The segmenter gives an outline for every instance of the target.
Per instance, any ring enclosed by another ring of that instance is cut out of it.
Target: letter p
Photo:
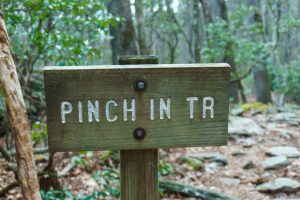
[[[69,101],[62,101],[61,104],[61,123],[66,123],[66,114],[70,114],[72,111],[73,110],[72,105]]]

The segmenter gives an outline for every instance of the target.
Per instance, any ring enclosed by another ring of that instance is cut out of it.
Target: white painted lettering
[[[209,110],[210,110],[210,118],[214,118],[214,98],[212,97],[204,97],[203,100],[203,118],[206,118],[206,111]]]
[[[154,100],[152,97],[150,100],[150,120],[154,120]]]
[[[189,113],[190,119],[193,119],[194,117],[194,102],[197,101],[198,101],[198,97],[187,97],[186,100],[187,101],[189,102]]]
[[[80,101],[78,101],[78,115],[79,123],[83,123],[83,119],[82,106],[82,102]]]
[[[199,111],[200,118],[215,118],[215,101],[214,97],[210,96],[205,96],[201,99],[196,96],[189,96],[185,97],[188,107],[189,111],[188,115],[189,119],[195,119],[198,115],[198,101],[203,103],[199,105],[200,109],[202,106],[202,113]],[[92,122],[100,122],[100,118],[102,118],[100,111],[102,108],[98,100],[87,100],[87,104],[81,100],[77,100],[77,106],[76,111],[78,111],[75,116],[78,116],[78,121],[75,119],[78,123],[82,123],[86,121],[91,123]],[[156,117],[162,120],[165,119],[171,119],[171,97],[159,97],[159,106],[157,103],[157,108],[155,111],[155,98],[151,97],[149,100],[149,118],[152,122]],[[113,99],[108,99],[103,106],[104,114],[107,122],[115,122],[122,118],[116,111],[120,104],[117,100]],[[123,102],[123,121],[136,121],[137,117],[136,103],[137,103],[135,98],[124,98],[122,104]],[[73,104],[69,101],[62,101],[60,106],[61,112],[61,122],[62,124],[66,123],[67,115],[73,112]],[[159,114],[155,112],[159,109]],[[87,116],[83,113],[87,112]],[[87,111],[84,110],[87,109]]]
[[[93,115],[94,117],[96,122],[99,122],[99,100],[95,100],[95,107],[90,99],[89,101],[88,99],[88,122],[93,122]]]
[[[136,119],[136,99],[132,99],[131,102],[131,108],[128,108],[127,103],[128,105],[127,100],[128,99],[123,99],[123,119],[124,121],[128,121],[128,112],[131,112],[132,114],[132,121],[135,121]]]
[[[171,99],[169,98],[167,98],[167,102],[166,104],[163,98],[160,98],[160,119],[164,119],[164,112],[169,120],[171,117]]]
[[[61,104],[61,123],[66,123],[66,114],[70,114],[72,111],[73,110],[71,102],[67,101],[62,101]]]
[[[112,118],[110,115],[110,106],[113,105],[115,107],[119,106],[118,105],[116,101],[114,100],[111,100],[107,101],[105,109],[105,112],[107,121],[111,122],[115,122],[118,118],[117,114],[116,116],[115,114]]]

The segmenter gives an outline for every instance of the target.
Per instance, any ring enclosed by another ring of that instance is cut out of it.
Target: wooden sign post
[[[119,65],[47,67],[44,70],[45,90],[46,96],[49,145],[50,151],[110,150],[114,149],[121,150],[121,200],[158,200],[157,166],[158,148],[168,148],[202,146],[226,145],[228,128],[229,90],[230,66],[224,63],[216,64],[157,64],[157,57],[132,57],[120,57]]]
[[[124,200],[158,200],[158,166],[158,151],[157,147],[152,149],[123,150],[120,151],[121,175],[121,199]],[[141,64],[158,64],[158,58],[155,56],[124,56],[122,57],[118,57],[118,62],[120,65]],[[145,80],[139,79],[134,87],[142,92],[147,86]]]

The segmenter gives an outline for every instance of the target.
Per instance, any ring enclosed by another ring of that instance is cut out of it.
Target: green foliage
[[[192,157],[185,156],[181,158],[183,163],[184,163],[189,166],[194,170],[199,170],[204,168],[204,164],[202,160]]]
[[[32,138],[34,142],[38,143],[42,143],[47,137],[47,126],[45,122],[41,121],[37,121],[32,124]]]
[[[93,179],[99,184],[99,188],[105,188],[102,190],[95,190],[90,194],[86,195],[82,193],[75,195],[66,189],[62,190],[57,190],[41,191],[41,195],[43,200],[90,200],[103,199],[106,197],[111,197],[118,198],[120,197],[119,180],[120,175],[119,170],[110,168],[108,168],[97,172],[93,175]]]
[[[17,63],[25,63],[30,62],[34,65],[38,60],[43,61],[47,64],[64,65],[72,65],[87,64],[100,58],[101,54],[100,49],[98,45],[101,40],[105,39],[109,23],[115,23],[114,18],[106,11],[103,0],[98,1],[88,0],[81,1],[73,0],[68,1],[58,0],[33,0],[17,1],[3,0],[4,12],[9,34],[12,40],[12,44],[14,52],[17,57]]]
[[[290,17],[286,19],[281,22],[280,32],[282,33],[286,33],[289,29],[293,29],[300,28],[300,19],[296,19],[292,17]]]
[[[174,172],[174,168],[171,166],[172,165],[162,160],[159,161],[158,170],[158,176],[163,176],[168,175]]]
[[[266,104],[264,104],[259,102],[256,102],[252,103],[248,103],[242,104],[241,108],[245,111],[253,110],[264,111],[268,109],[268,105]]]
[[[120,196],[119,181],[120,174],[119,170],[111,168],[109,168],[96,172],[93,176],[94,180],[102,187],[104,188],[105,192],[103,192],[102,197],[112,196],[117,198]]]
[[[203,48],[201,53],[203,62],[222,62],[225,55],[225,50],[232,49],[228,53],[233,59],[236,68],[237,73],[233,74],[233,79],[237,78],[241,76],[247,72],[249,68],[259,63],[265,62],[262,58],[272,49],[272,44],[257,39],[262,36],[263,32],[262,25],[255,23],[249,24],[247,19],[253,15],[254,9],[253,7],[248,7],[244,5],[237,5],[234,10],[229,16],[229,21],[227,22],[219,18],[214,22],[205,27],[205,32],[207,36],[207,46]]]
[[[92,177],[99,185],[99,188],[103,188],[103,190],[99,191],[100,190],[96,190],[91,194],[87,195],[83,195],[82,192],[75,196],[69,191],[67,189],[63,190],[59,190],[41,191],[42,199],[47,200],[60,200],[64,199],[69,200],[67,199],[82,200],[87,200],[102,199],[108,197],[120,198],[120,188],[119,184],[120,178],[120,173],[118,169],[108,168],[104,169],[96,172]],[[161,160],[159,163],[158,172],[159,170],[159,176],[163,175],[167,175],[174,172],[173,168],[170,164],[166,162]],[[73,156],[72,162],[78,162],[79,158],[75,156],[74,158]]]
[[[73,196],[71,192],[64,190],[54,190],[46,191],[42,190],[41,192],[41,196],[43,200],[56,200],[73,199]]]
[[[87,158],[91,158],[93,156],[93,152],[91,151],[80,151],[79,154],[72,157],[71,161],[75,166],[78,165],[85,167],[89,166],[88,165],[88,163],[86,159]]]
[[[73,195],[70,191],[66,190],[57,190],[43,191],[42,189],[41,194],[41,196],[43,200],[95,200],[101,198],[106,197],[106,192],[99,191],[95,190],[92,194],[85,195],[82,193],[77,194],[79,195]]]
[[[19,1],[3,0],[1,2],[8,31],[11,41],[12,48],[19,74],[20,83],[24,92],[26,106],[29,110],[29,114],[35,115],[45,112],[44,91],[41,67],[49,65],[85,65],[99,63],[101,56],[101,45],[104,41],[109,39],[108,32],[109,25],[114,25],[121,20],[114,17],[106,11],[105,0],[100,0],[96,1],[90,0],[70,0],[66,1],[62,0],[29,0]]]
[[[219,19],[217,22],[209,24],[205,29],[208,38],[207,39],[207,47],[203,48],[201,54],[203,55],[201,55],[203,62],[216,62],[220,61],[223,57],[225,47],[227,43],[232,41],[233,39],[230,33],[227,28],[227,23],[224,21]]]
[[[300,91],[300,57],[299,57],[286,66],[278,67],[271,67],[270,70],[270,74],[272,83],[272,89],[279,92],[279,93],[284,94],[289,97],[297,101],[298,102],[300,102],[300,95],[299,97]]]

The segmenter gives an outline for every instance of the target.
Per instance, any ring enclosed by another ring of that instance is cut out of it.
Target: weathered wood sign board
[[[230,72],[230,65],[222,64],[185,64],[133,65],[85,66],[46,67],[44,71],[49,145],[51,151],[107,150],[112,149],[139,149],[223,145],[227,144],[228,120],[228,96]],[[133,133],[139,127],[147,133],[142,139],[137,139]]]

